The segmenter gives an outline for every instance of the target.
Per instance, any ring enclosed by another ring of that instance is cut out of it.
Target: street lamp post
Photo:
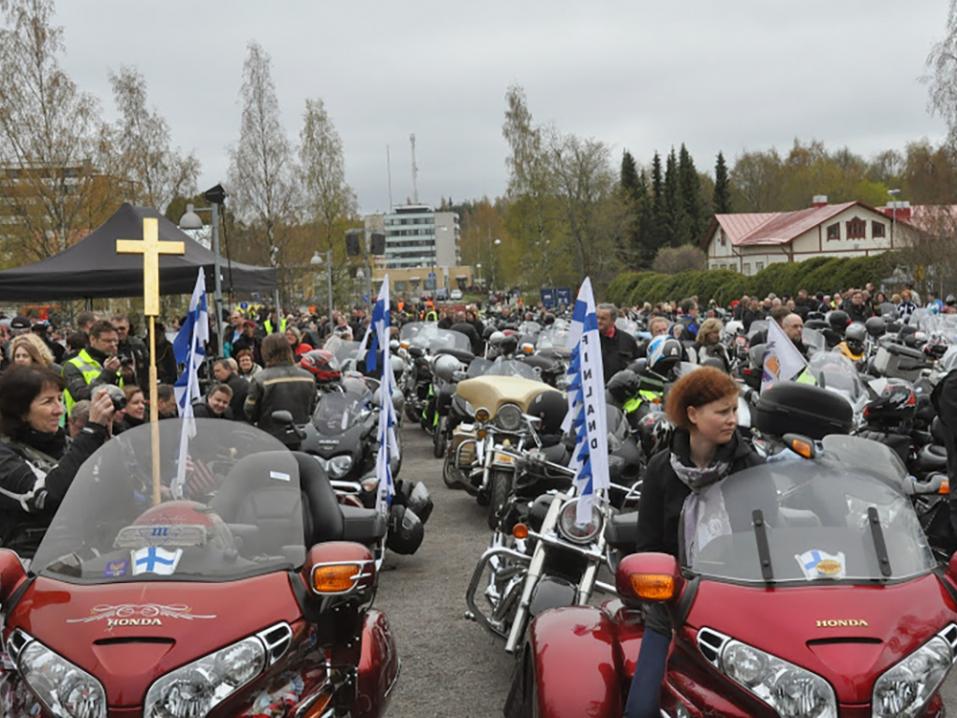
[[[327,288],[328,292],[327,309],[327,315],[330,322],[332,321],[333,303],[332,276],[332,251],[331,249],[326,252],[326,257],[324,260],[320,252],[316,251],[310,261],[310,264],[314,266],[320,266],[325,263],[327,271]]]
[[[894,198],[891,204],[892,214],[892,222],[890,240],[891,250],[894,250],[894,243],[896,219],[897,197],[901,192],[900,188],[888,189],[888,194]]]
[[[188,204],[186,213],[180,219],[179,228],[183,230],[195,230],[202,229],[203,223],[197,213],[203,211],[211,211],[212,235],[212,248],[214,256],[214,302],[215,320],[214,324],[221,354],[224,350],[224,337],[222,313],[222,294],[221,265],[219,239],[219,202],[211,201],[211,207],[195,209],[192,204]]]

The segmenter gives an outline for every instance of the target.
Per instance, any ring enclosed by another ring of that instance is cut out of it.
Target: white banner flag
[[[574,309],[572,325],[569,333],[570,365],[568,371],[570,382],[568,389],[569,412],[562,427],[576,431],[576,447],[570,466],[576,472],[574,481],[578,493],[577,520],[580,525],[590,521],[592,508],[596,496],[604,496],[610,486],[606,413],[603,366],[596,308],[590,279],[586,278],[581,286]]]
[[[763,369],[761,387],[761,392],[777,383],[796,379],[807,366],[807,362],[776,321],[772,320],[768,324],[766,351],[763,362]]]

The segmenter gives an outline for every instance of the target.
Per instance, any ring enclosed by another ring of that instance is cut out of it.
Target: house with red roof
[[[719,214],[714,216],[701,245],[707,254],[708,269],[731,269],[751,276],[774,262],[797,262],[819,256],[849,257],[868,256],[906,246],[921,229],[911,223],[912,209],[906,202],[893,203],[887,207],[875,208],[858,201],[830,204],[825,196],[816,196],[810,208],[787,212]]]

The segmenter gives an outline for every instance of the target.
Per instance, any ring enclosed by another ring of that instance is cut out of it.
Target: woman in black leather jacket
[[[107,438],[114,411],[113,401],[107,392],[102,392],[91,401],[88,422],[71,443],[59,425],[64,410],[62,398],[63,382],[60,376],[51,370],[34,366],[11,367],[0,376],[0,545],[18,552],[22,558],[31,558],[82,463],[101,446]]]
[[[667,415],[676,428],[669,449],[656,454],[650,461],[645,473],[639,509],[637,552],[662,552],[678,557],[682,510],[688,510],[698,492],[736,472],[761,463],[760,459],[737,433],[737,411],[738,385],[725,373],[710,367],[703,367],[684,376],[671,387],[666,402]],[[638,660],[625,711],[626,718],[658,718],[660,688],[664,678],[672,631],[670,616],[661,604],[649,604],[644,609],[645,627]]]

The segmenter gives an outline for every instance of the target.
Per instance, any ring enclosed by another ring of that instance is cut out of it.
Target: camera
[[[123,390],[117,386],[110,384],[106,384],[96,387],[91,394],[91,399],[95,400],[102,392],[108,393],[112,401],[115,411],[120,411],[126,407],[126,398]]]

